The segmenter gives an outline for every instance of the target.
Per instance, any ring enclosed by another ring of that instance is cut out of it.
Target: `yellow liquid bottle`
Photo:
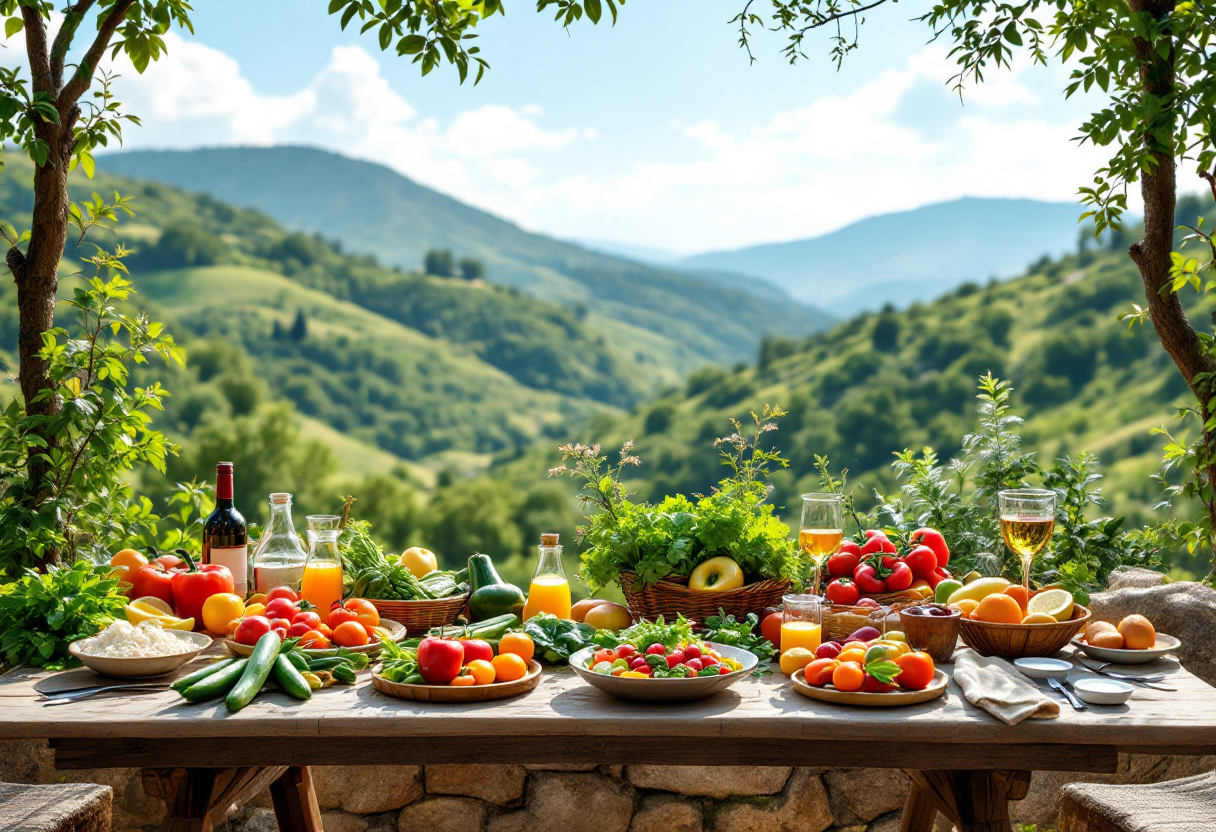
[[[813,653],[821,646],[821,624],[807,621],[794,621],[782,621],[780,632],[780,652],[783,653],[790,649],[797,647],[804,647]]]
[[[542,612],[564,619],[569,619],[571,611],[571,594],[569,582],[565,575],[561,559],[562,548],[558,543],[559,535],[546,533],[542,534],[537,569],[531,581],[528,597],[524,608],[523,619],[526,620]]]

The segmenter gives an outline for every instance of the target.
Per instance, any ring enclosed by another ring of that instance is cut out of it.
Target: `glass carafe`
[[[571,612],[571,593],[568,579],[565,574],[561,558],[562,548],[558,543],[559,534],[541,534],[541,542],[538,548],[538,565],[531,582],[523,617],[525,621],[543,611],[563,619],[569,619]]]
[[[313,515],[307,517],[310,547],[302,581],[301,597],[314,606],[323,623],[328,623],[328,613],[335,602],[340,602],[343,596],[343,566],[338,544],[342,517],[330,515]]]
[[[277,586],[286,586],[298,592],[301,586],[307,555],[294,528],[291,515],[292,497],[291,493],[275,493],[270,495],[270,518],[252,556],[252,572],[257,593],[266,593]]]

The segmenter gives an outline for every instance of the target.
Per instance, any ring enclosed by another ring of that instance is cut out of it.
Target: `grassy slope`
[[[518,287],[538,297],[569,305],[581,304],[594,314],[650,331],[652,338],[637,345],[652,363],[682,373],[708,361],[727,363],[753,357],[760,336],[766,332],[802,334],[829,324],[828,316],[788,300],[782,301],[676,271],[643,265],[535,234],[417,184],[381,166],[313,149],[282,147],[122,153],[99,158],[101,169],[167,182],[195,191],[204,191],[233,204],[257,207],[289,226],[338,238],[351,250],[375,254],[386,262],[406,267],[418,266],[427,248],[452,248],[458,256],[475,256],[486,263],[490,280]]]

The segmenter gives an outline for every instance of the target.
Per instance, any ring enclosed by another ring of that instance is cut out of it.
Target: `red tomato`
[[[259,638],[272,630],[270,621],[265,617],[256,615],[242,619],[234,634],[234,640],[239,644],[252,646],[256,644]]]
[[[294,603],[299,600],[297,593],[289,587],[285,586],[280,586],[271,589],[267,596],[268,602],[278,598],[284,598]]]
[[[829,603],[850,606],[856,603],[860,597],[860,591],[857,584],[845,577],[840,577],[828,584],[825,593],[826,598]]]
[[[684,648],[684,654],[686,662],[689,660],[702,658],[702,651],[696,644],[691,644]]]
[[[877,530],[867,530],[866,533],[868,540],[860,548],[860,555],[867,555],[882,552],[894,554],[898,551],[895,545],[889,540],[884,532]]]
[[[877,578],[874,566],[864,562],[854,573],[853,579],[861,593],[873,594],[881,594],[887,592],[887,584],[881,579]]]
[[[846,553],[860,556],[861,550],[860,545],[854,541],[846,539],[842,542],[838,553]]]
[[[922,690],[928,686],[934,677],[935,669],[933,660],[927,653],[917,652],[910,652],[899,657],[894,661],[902,669],[896,679],[900,686],[912,690]]]
[[[900,592],[909,588],[913,581],[913,573],[907,564],[903,561],[899,561],[892,567],[891,572],[884,580],[888,590],[892,592]]]
[[[288,628],[285,626],[276,626],[271,628],[273,632],[274,632],[279,636],[280,640],[285,640],[289,637],[288,634]]]
[[[158,560],[148,565],[140,567],[133,575],[131,597],[138,598],[146,596],[156,597],[166,602],[172,607],[174,603],[174,597],[172,587],[173,573],[166,571]]]
[[[166,570],[170,571],[182,568],[185,564],[184,560],[176,555],[168,554],[161,555],[150,562],[158,564]]]
[[[701,657],[700,660],[704,668],[718,665],[719,663],[718,659],[707,654]]]
[[[629,659],[636,651],[633,645],[629,644],[622,644],[616,648],[616,658]]]
[[[937,530],[927,527],[923,527],[913,532],[910,537],[911,545],[923,545],[933,550],[937,558],[937,565],[944,568],[949,563],[950,553],[943,535]]]
[[[648,646],[645,652],[650,655],[657,655],[666,656],[667,651],[664,645],[657,643]]]
[[[357,622],[346,622],[334,629],[332,639],[335,644],[344,647],[358,647],[369,643],[369,638],[365,629]]]
[[[328,623],[331,628],[335,628],[341,624],[350,621],[358,621],[358,615],[355,611],[339,607],[335,607],[330,610],[329,615]]]
[[[292,624],[307,623],[310,629],[317,629],[321,622],[319,615],[315,612],[311,611],[303,611],[295,614],[291,619]]]
[[[827,567],[830,574],[834,577],[851,577],[860,562],[859,554],[852,552],[841,551],[829,558],[827,562]],[[857,548],[855,544],[853,548]]]
[[[301,621],[292,624],[288,631],[289,636],[297,638],[303,636],[310,631],[314,630],[314,627],[308,622]]]
[[[719,669],[719,675],[728,675],[733,672],[729,666],[725,665],[718,665]]]
[[[464,660],[466,665],[471,662],[477,660],[491,661],[494,657],[494,651],[490,644],[483,640],[477,639],[461,639],[460,641],[464,649]],[[601,651],[611,654],[612,651]],[[613,661],[610,657],[607,661]]]
[[[309,630],[299,637],[298,647],[302,648],[317,649],[324,649],[330,647],[330,641],[316,630]]]
[[[761,632],[762,636],[775,646],[779,646],[780,642],[780,632],[783,614],[779,612],[775,612],[765,617],[761,623]]]
[[[683,650],[677,648],[667,655],[666,660],[669,668],[673,668],[678,665],[684,663],[685,657]]]
[[[698,658],[686,659],[686,666],[697,672],[700,672],[704,666],[702,661]]]
[[[267,617],[272,619],[279,618],[284,619],[290,622],[299,611],[294,601],[283,597],[279,597],[268,601],[264,612]]]
[[[935,576],[935,571],[938,565],[936,554],[929,546],[919,545],[912,549],[905,558],[905,562],[911,570],[914,577],[928,581],[931,576]]]
[[[649,666],[645,659],[639,656],[631,661],[630,666],[630,670],[640,670]]]

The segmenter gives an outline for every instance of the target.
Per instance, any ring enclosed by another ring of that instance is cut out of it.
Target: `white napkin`
[[[998,657],[984,657],[971,650],[963,650],[956,655],[953,677],[971,703],[985,710],[1007,724],[1014,725],[1027,718],[1052,719],[1059,717],[1060,706],[1020,673],[1013,665]]]

